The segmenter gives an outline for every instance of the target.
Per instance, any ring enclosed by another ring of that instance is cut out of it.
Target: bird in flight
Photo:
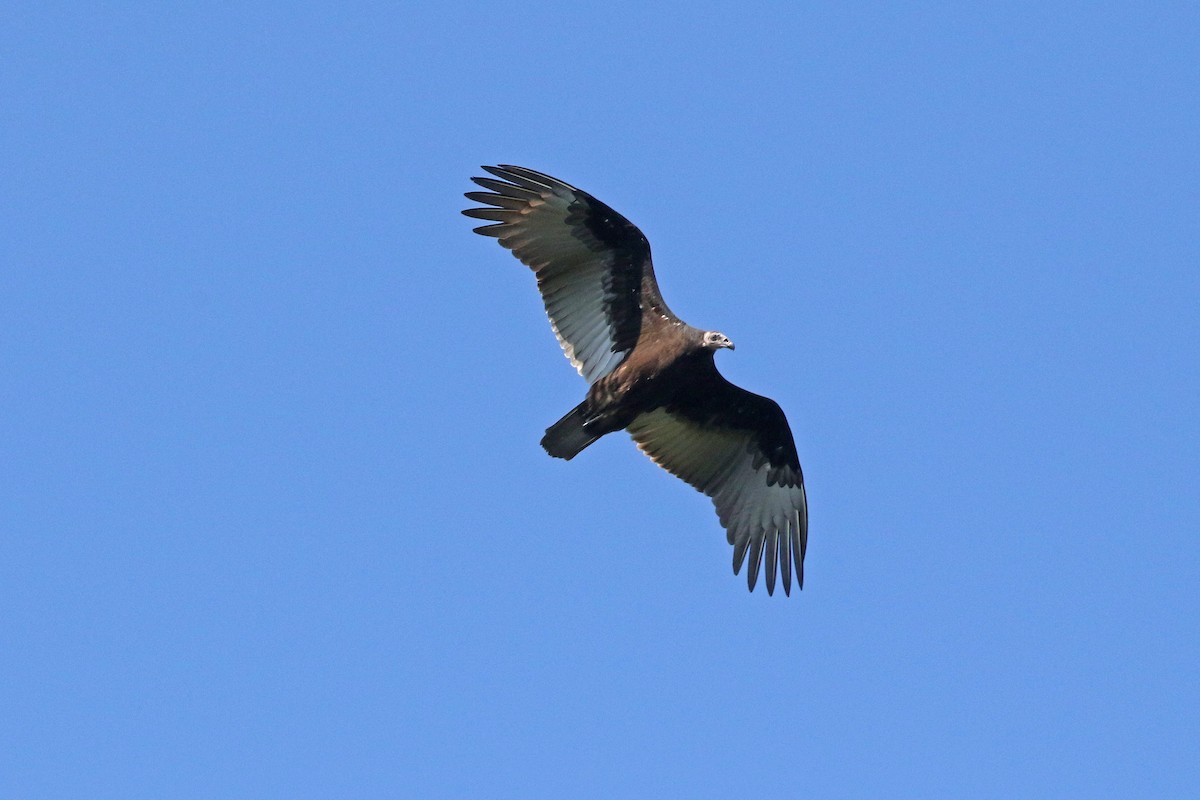
[[[747,583],[752,592],[765,559],[766,591],[773,595],[777,573],[790,596],[793,571],[801,589],[807,538],[807,503],[801,468],[790,427],[778,403],[729,383],[716,369],[714,352],[735,346],[723,333],[695,328],[676,317],[664,303],[655,279],[648,240],[637,227],[604,203],[565,182],[527,168],[505,165],[482,167],[495,178],[475,177],[472,182],[489,191],[465,193],[466,198],[486,206],[462,211],[466,216],[490,222],[473,231],[494,238],[534,272],[550,323],[567,358],[590,385],[585,400],[547,429],[541,444],[551,456],[569,460],[604,435],[624,429],[653,461],[711,498],[733,551],[733,572],[738,575],[748,556]]]

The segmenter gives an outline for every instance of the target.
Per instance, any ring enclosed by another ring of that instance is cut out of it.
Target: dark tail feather
[[[584,425],[586,418],[586,400],[546,430],[546,434],[540,442],[544,449],[552,456],[569,460],[598,439],[603,434],[593,434],[585,430]]]

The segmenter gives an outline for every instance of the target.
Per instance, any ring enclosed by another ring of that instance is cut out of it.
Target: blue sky
[[[716,796],[911,797],[1178,797],[1200,792],[1200,490],[1200,123],[1200,15],[1193,4],[837,4],[770,5],[441,5],[438,11],[376,5],[9,4],[0,14],[0,320],[0,796],[28,798]],[[790,598],[746,592],[709,502],[612,435],[567,465],[538,448],[543,429],[581,399],[585,386],[558,351],[528,271],[458,215],[480,163],[528,165],[584,188],[624,213],[648,234],[666,301],[690,323],[727,332],[739,347],[717,359],[730,380],[778,400],[793,422],[812,513],[805,588]]]

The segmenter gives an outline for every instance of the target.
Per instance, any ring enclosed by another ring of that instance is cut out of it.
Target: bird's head
[[[716,349],[727,348],[733,350],[735,349],[734,345],[730,339],[722,333],[715,331],[707,331],[703,333],[702,345],[704,348],[715,352]]]

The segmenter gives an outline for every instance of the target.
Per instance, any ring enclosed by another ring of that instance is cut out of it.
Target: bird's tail
[[[569,460],[598,439],[603,433],[592,433],[585,429],[584,424],[587,419],[587,402],[585,401],[548,428],[541,442],[544,449],[552,456]]]

